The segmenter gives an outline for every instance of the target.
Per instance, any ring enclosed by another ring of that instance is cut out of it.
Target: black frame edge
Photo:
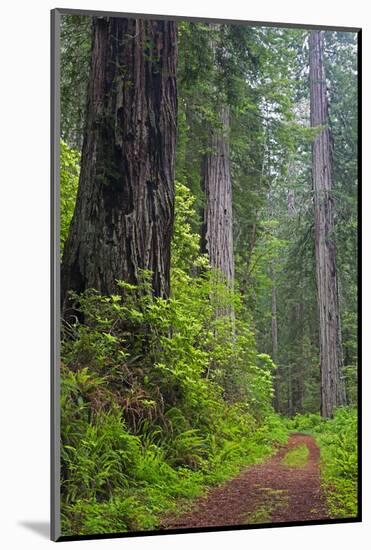
[[[358,263],[357,267],[358,271],[357,294],[358,301],[357,322],[358,333],[357,338],[358,364],[358,385],[357,389],[358,421],[358,489],[357,495],[358,499],[358,514],[362,522],[363,503],[362,505],[362,454],[363,450],[362,441],[362,60],[362,28],[357,32],[357,79],[358,95],[357,114],[358,118],[357,122],[358,158],[357,166],[358,170],[358,198],[357,211]]]
[[[237,531],[246,531],[259,529],[263,529],[295,527],[302,527],[320,525],[358,523],[362,521],[359,516],[353,518],[349,518],[318,520],[310,520],[303,522],[267,523],[263,524],[245,525],[219,526],[193,528],[162,530],[136,531],[117,533],[112,533],[81,535],[63,535],[58,538],[56,542],[64,542],[84,540],[95,540],[119,538],[145,537],[166,535],[176,535],[198,533],[220,532]]]
[[[60,23],[60,10],[55,9],[50,11],[51,17],[51,39],[50,43],[51,81],[50,97],[51,107],[51,117],[50,122],[51,140],[50,145],[51,167],[50,199],[51,203],[50,222],[51,255],[50,260],[51,279],[50,290],[51,337],[50,348],[50,377],[51,381],[50,392],[50,409],[51,427],[50,440],[51,447],[50,464],[51,485],[50,504],[50,539],[56,541],[61,537],[60,516],[60,402],[59,391],[60,387],[59,372],[60,341],[59,334],[60,317],[59,298],[60,287],[59,272],[59,186],[60,152],[59,136],[60,132]]]

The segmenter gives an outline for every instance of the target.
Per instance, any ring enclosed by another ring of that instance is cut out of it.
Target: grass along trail
[[[319,463],[320,451],[312,436],[301,434],[293,434],[285,447],[264,463],[246,468],[235,478],[210,491],[206,496],[201,498],[189,512],[178,517],[168,517],[162,522],[161,528],[171,529],[250,524],[261,524],[275,522],[287,522],[325,519],[330,517],[321,489]]]

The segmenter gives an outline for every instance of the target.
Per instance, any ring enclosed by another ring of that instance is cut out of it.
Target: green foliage
[[[357,410],[350,408],[342,408],[337,410],[333,419],[326,422],[322,427],[317,438],[321,451],[322,473],[330,511],[336,517],[353,517],[357,515],[357,490],[358,468],[357,435]]]
[[[64,533],[78,534],[82,535],[87,534],[103,534],[127,531],[129,526],[133,529],[140,524],[141,519],[146,517],[145,511],[138,501],[133,497],[121,495],[104,502],[100,502],[95,499],[84,500],[80,499],[73,503],[66,505],[62,511],[62,524]]]
[[[80,167],[80,155],[78,151],[70,148],[63,140],[60,140],[60,213],[60,241],[61,253],[63,250],[64,244],[68,236],[69,227],[73,216],[75,205],[78,186]]]
[[[62,485],[62,490],[66,496],[66,502],[73,502],[78,498],[96,498],[111,497],[117,490],[125,488],[130,471],[134,468],[139,458],[139,440],[134,436],[127,433],[122,424],[123,420],[114,408],[112,411],[106,413],[101,411],[95,418],[93,423],[81,423],[81,432],[76,431],[76,424],[72,424],[75,429],[73,437],[67,439],[68,443],[63,446],[63,458],[65,479]]]
[[[196,268],[206,267],[208,264],[207,256],[200,255],[200,239],[199,234],[195,233],[192,226],[197,224],[196,212],[194,208],[195,198],[189,189],[183,184],[179,182],[175,182],[175,220],[172,244],[172,265],[177,268],[182,270],[187,273],[191,273]]]

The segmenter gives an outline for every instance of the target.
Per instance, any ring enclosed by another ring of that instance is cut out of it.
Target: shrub
[[[337,410],[333,419],[326,421],[325,426],[318,434],[317,439],[321,449],[322,474],[330,510],[335,517],[353,517],[357,515],[357,491],[358,469],[357,428],[357,409],[344,407]]]

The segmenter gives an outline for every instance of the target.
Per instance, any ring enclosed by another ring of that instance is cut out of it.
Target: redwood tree
[[[169,21],[99,17],[94,20],[86,119],[77,202],[68,238],[65,245],[61,271],[62,299],[66,304],[66,294],[70,289],[80,292],[92,287],[104,294],[115,292],[115,280],[122,279],[131,283],[137,283],[140,269],[152,270],[152,289],[156,296],[169,296],[170,246],[174,214],[174,167],[177,105],[176,74],[177,49],[176,42],[176,23]]]
[[[204,219],[204,248],[208,255],[211,266],[220,270],[225,277],[228,284],[232,287],[234,276],[233,239],[232,214],[232,187],[230,170],[229,147],[229,107],[221,107],[219,115],[221,124],[219,128],[213,128],[211,132],[209,148],[203,159],[202,180],[205,196]]]
[[[331,139],[329,127],[325,69],[323,59],[324,45],[322,31],[311,31],[309,41],[310,63],[310,104],[311,126],[320,128],[319,133],[315,138],[312,147],[312,171],[314,198],[316,272],[319,321],[320,366],[321,372],[321,414],[325,417],[331,417],[336,406],[345,404],[345,391],[341,376],[342,358],[336,258],[336,250],[334,240],[334,217],[333,176],[331,152]]]

